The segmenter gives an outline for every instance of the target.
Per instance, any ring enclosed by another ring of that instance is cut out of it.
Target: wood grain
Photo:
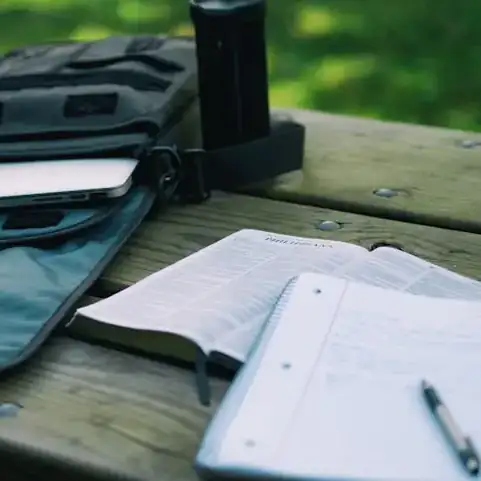
[[[21,373],[0,384],[0,401],[22,405],[16,416],[0,418],[0,451],[15,474],[15,479],[21,481],[40,479],[61,479],[78,480],[187,481],[196,479],[192,466],[194,456],[207,422],[218,404],[227,386],[226,382],[212,379],[213,405],[209,408],[202,407],[197,400],[192,372],[182,369],[60,337],[53,342]]]
[[[301,110],[290,110],[294,118],[308,127],[303,171],[281,176],[274,181],[243,190],[257,195],[346,211],[481,233],[481,198],[479,186],[481,175],[481,134],[429,127],[402,124]],[[373,191],[379,188],[399,189],[398,195],[389,199],[373,195]]]
[[[0,402],[19,403],[22,407],[15,416],[0,418],[0,451],[15,471],[17,481],[33,481],[36,474],[47,479],[162,481],[187,481],[195,479],[191,463],[206,425],[228,384],[213,378],[214,403],[210,409],[198,404],[192,372],[157,362],[64,338],[54,341],[20,372],[0,383]],[[407,250],[435,262],[481,279],[478,260],[481,253],[481,244],[479,235],[411,224],[246,196],[220,193],[203,205],[174,207],[165,212],[157,212],[143,224],[103,276],[96,290],[105,292],[120,289],[240,228],[254,228],[299,235],[328,238],[352,242],[368,247],[376,242],[396,242]],[[337,221],[343,226],[340,230],[329,232],[319,231],[319,223],[326,220]]]
[[[260,199],[248,196],[218,193],[207,203],[200,205],[170,208],[167,212],[159,212],[144,222],[113,263],[105,272],[97,286],[97,294],[104,295],[123,288],[162,268],[239,229],[246,228],[260,229],[302,236],[325,238],[355,243],[368,248],[374,243],[382,241],[399,244],[406,250],[421,257],[466,275],[481,279],[479,260],[481,253],[481,238],[476,234],[467,233],[365,216],[265,199]],[[343,225],[340,230],[327,232],[319,230],[320,223],[326,220],[335,221]]]

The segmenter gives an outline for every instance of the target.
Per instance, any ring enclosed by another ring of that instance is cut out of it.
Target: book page
[[[347,269],[343,277],[350,279],[364,282],[381,287],[434,297],[439,297],[476,300],[481,300],[481,283],[477,281],[460,275],[394,248],[386,247],[381,247],[361,258]]]
[[[294,475],[299,478],[401,481],[455,481],[466,476],[425,406],[420,391],[420,380],[426,379],[435,385],[457,421],[481,448],[481,382],[475,373],[481,362],[481,303],[459,300],[430,298],[317,275],[301,275],[286,307],[276,324],[253,352],[247,365],[250,375],[232,388],[231,400],[242,399],[222,438],[218,463],[274,472],[279,477]]]
[[[136,329],[167,332],[186,337],[199,345],[205,352],[218,351],[242,361],[258,332],[269,315],[286,283],[293,277],[306,271],[334,274],[353,261],[356,256],[367,253],[362,247],[344,243],[294,237],[253,230],[242,230],[156,273],[115,295],[79,310],[80,314],[98,321],[114,325]]]
[[[361,282],[380,287],[435,297],[474,300],[481,300],[481,283],[477,281],[455,273],[400,250],[388,247],[381,247],[371,252],[356,256],[353,262],[347,262],[339,265],[333,273],[338,277]],[[228,335],[217,341],[216,349],[242,361],[263,327],[262,321],[243,324],[239,329],[231,331]]]
[[[263,330],[266,329],[266,323],[277,322],[279,316],[282,311],[283,307],[287,306],[289,295],[292,290],[296,276],[289,280],[280,294],[273,303],[273,309],[266,319],[259,320],[259,322],[247,322],[243,324],[238,328],[233,330],[218,340],[215,346],[215,350],[240,361],[244,362],[253,346]]]

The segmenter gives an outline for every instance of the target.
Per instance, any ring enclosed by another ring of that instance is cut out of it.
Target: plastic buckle
[[[153,187],[158,191],[160,198],[167,201],[171,199],[176,191],[180,181],[181,176],[182,162],[176,147],[158,146],[150,152],[150,165],[152,177],[149,180],[154,183]]]

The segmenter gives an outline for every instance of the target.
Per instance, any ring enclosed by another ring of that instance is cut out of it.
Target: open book
[[[146,351],[193,360],[196,345],[206,354],[219,353],[226,357],[242,363],[288,281],[303,272],[322,273],[396,290],[439,297],[470,299],[481,299],[481,283],[453,273],[394,248],[382,247],[370,252],[362,247],[347,243],[289,236],[254,230],[241,230],[144,279],[136,284],[110,297],[78,310],[71,327],[78,334],[124,345]]]
[[[481,449],[481,379],[477,372],[481,362],[481,302],[434,298],[394,291],[320,274],[303,274],[289,284],[243,368],[235,379],[207,431],[196,459],[196,465],[201,477],[273,479],[327,481],[455,481],[469,478],[424,402],[420,387],[421,379],[427,379],[436,387],[464,434],[471,437],[475,446]]]

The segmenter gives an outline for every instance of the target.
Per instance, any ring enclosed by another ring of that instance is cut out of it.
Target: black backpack
[[[117,36],[94,42],[68,42],[25,47],[10,52],[0,58],[0,162],[73,159],[99,157],[131,157],[139,160],[134,176],[134,184],[122,198],[85,203],[0,210],[0,371],[15,366],[35,351],[93,283],[155,204],[170,202],[197,202],[205,200],[212,188],[234,188],[300,167],[304,128],[292,122],[273,120],[272,136],[216,152],[204,152],[200,147],[197,108],[197,82],[195,44],[192,39],[161,36]]]

